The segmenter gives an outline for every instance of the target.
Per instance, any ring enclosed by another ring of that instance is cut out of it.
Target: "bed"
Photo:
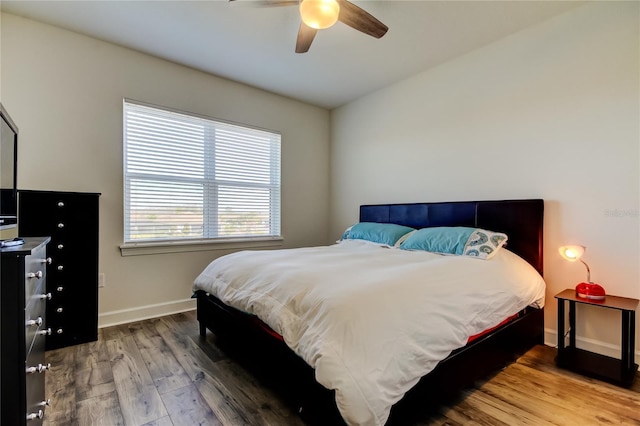
[[[543,200],[504,200],[372,205],[361,205],[359,224],[392,224],[419,230],[415,234],[459,227],[487,230],[508,235],[507,245],[488,261],[458,256],[444,256],[427,252],[384,247],[361,240],[346,240],[334,246],[301,249],[235,253],[215,260],[196,278],[197,313],[201,336],[209,329],[242,359],[251,359],[256,373],[282,385],[306,421],[318,424],[403,424],[430,403],[435,404],[508,363],[543,339],[544,284],[542,280]],[[336,275],[318,285],[315,271],[325,271],[324,261]],[[479,279],[487,295],[479,295],[463,273]],[[520,286],[520,279],[524,282],[517,292],[524,296],[503,295],[505,287]],[[439,271],[456,270],[453,281],[441,286],[438,280],[450,280]],[[453,330],[438,335],[444,316]],[[348,293],[352,300],[348,306],[334,292]],[[504,268],[519,274],[507,277],[508,285],[502,283]],[[476,307],[489,315],[486,319],[475,311]],[[392,293],[381,282],[394,284]],[[431,297],[433,293],[442,293],[441,298]],[[428,329],[430,334],[424,338],[422,331]]]

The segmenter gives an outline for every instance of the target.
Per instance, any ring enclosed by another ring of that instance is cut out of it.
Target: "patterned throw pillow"
[[[476,229],[470,236],[464,248],[463,255],[476,257],[484,259],[489,259],[495,255],[499,249],[505,245],[508,238],[506,234],[489,231],[481,229]]]

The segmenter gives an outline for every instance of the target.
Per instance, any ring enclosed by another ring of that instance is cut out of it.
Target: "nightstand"
[[[635,343],[635,312],[640,301],[636,299],[608,295],[602,301],[579,298],[574,289],[566,289],[554,297],[558,300],[558,355],[556,361],[558,366],[605,381],[624,386],[630,386],[634,379],[638,366],[634,361]],[[622,332],[621,346],[622,348],[621,359],[614,358],[584,350],[576,348],[576,303],[602,307],[621,311],[622,322],[621,326]],[[569,345],[565,347],[565,303],[569,301]]]

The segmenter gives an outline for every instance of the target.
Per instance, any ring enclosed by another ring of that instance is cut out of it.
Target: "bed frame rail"
[[[334,392],[323,387],[315,381],[314,370],[284,344],[256,324],[254,317],[226,305],[217,298],[202,291],[197,291],[198,318],[201,336],[206,337],[206,329],[212,330],[222,348],[268,386],[276,389],[294,409],[298,410],[302,418],[310,425],[344,425],[343,421],[335,405]],[[426,376],[393,407],[388,425],[403,425],[411,422],[415,416],[424,415],[428,410],[453,397],[461,390],[472,385],[477,380],[506,366],[535,345],[543,343],[543,320],[544,314],[542,309],[527,308],[514,320],[475,340],[470,344],[455,351]]]

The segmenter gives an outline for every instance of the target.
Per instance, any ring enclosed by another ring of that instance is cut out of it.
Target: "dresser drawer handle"
[[[42,271],[41,271],[34,272],[30,272],[26,274],[27,276],[27,278],[35,278],[39,279],[43,277],[43,273]]]
[[[62,307],[58,307],[56,310],[57,313],[61,313],[63,312],[63,308]]]
[[[65,289],[64,288],[63,286],[58,286],[56,289],[56,291],[61,292]]]
[[[59,265],[57,268],[58,271],[62,271],[64,268],[64,266],[63,265]]]
[[[39,419],[42,419],[44,415],[44,414],[43,410],[38,410],[38,412],[37,413],[33,413],[27,414],[26,419],[28,421]]]
[[[59,201],[57,204],[58,207],[64,207],[65,204],[63,203],[65,202]]]
[[[64,245],[62,244],[58,244],[57,248],[60,249],[60,250],[64,248]]]
[[[26,367],[26,373],[29,374],[42,373],[50,369],[52,364],[48,363],[46,365],[40,364],[36,366]]]
[[[50,406],[51,404],[51,399],[48,399],[44,400],[39,403],[38,402],[38,406],[44,406],[42,407]]]
[[[58,228],[64,228],[65,224],[64,226],[64,223],[58,223]]]
[[[34,320],[30,320],[26,321],[26,326],[28,327],[37,326],[41,326],[43,322],[43,321],[41,317],[38,317],[38,318]]]
[[[40,263],[45,264],[50,264],[48,265],[52,264],[52,259],[53,258],[49,257],[45,259],[41,259],[40,262]]]
[[[61,334],[63,334],[63,330],[64,329],[60,328],[56,330],[56,333],[60,335]]]
[[[51,328],[49,328],[45,330],[40,330],[35,333],[38,335],[51,335],[52,331]]]
[[[47,294],[38,295],[37,298],[41,299],[45,299],[50,300],[52,299],[52,294],[50,293],[45,293]]]

